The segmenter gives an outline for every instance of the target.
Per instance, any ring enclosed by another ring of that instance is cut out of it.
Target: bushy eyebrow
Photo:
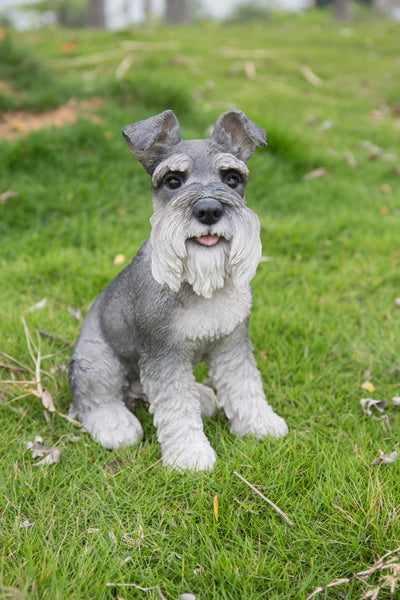
[[[235,170],[239,172],[247,182],[249,171],[245,163],[231,154],[227,153],[220,153],[215,158],[215,165],[218,171],[224,171]]]
[[[159,164],[154,171],[152,178],[152,183],[154,187],[158,187],[167,173],[169,172],[190,173],[193,167],[193,163],[191,158],[184,154],[173,154]]]

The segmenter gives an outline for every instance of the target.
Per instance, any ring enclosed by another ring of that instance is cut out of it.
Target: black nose
[[[201,223],[207,225],[212,225],[218,222],[221,218],[223,214],[224,210],[223,205],[217,200],[210,198],[205,198],[207,199],[202,199],[196,202],[193,209],[193,213],[195,218]]]

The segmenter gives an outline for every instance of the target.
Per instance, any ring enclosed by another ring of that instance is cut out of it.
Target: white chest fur
[[[231,333],[238,324],[245,320],[250,313],[252,302],[252,295],[250,286],[245,292],[239,292],[230,281],[223,288],[214,292],[211,298],[207,299],[196,294],[191,290],[181,290],[179,297],[181,305],[174,318],[173,331],[180,340],[207,340],[212,341],[221,336]]]

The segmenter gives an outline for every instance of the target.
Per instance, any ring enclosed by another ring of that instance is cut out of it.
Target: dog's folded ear
[[[250,120],[247,117],[242,111],[236,109],[227,111],[220,115],[214,127],[212,138],[214,140],[228,152],[234,155],[245,162],[253,155],[256,146],[262,147],[266,146],[266,132]]]
[[[122,132],[126,140],[131,151],[140,162],[148,173],[152,174],[157,164],[161,161],[171,148],[181,141],[179,122],[172,110],[168,110],[144,120],[134,123],[123,128]]]

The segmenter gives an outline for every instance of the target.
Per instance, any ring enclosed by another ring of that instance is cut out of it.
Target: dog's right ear
[[[122,132],[126,140],[131,151],[143,166],[147,173],[152,174],[158,163],[163,159],[170,149],[181,141],[179,122],[172,110],[168,110],[142,121],[134,123],[123,128]]]
[[[241,161],[246,162],[252,156],[256,147],[266,147],[266,132],[254,123],[241,111],[237,109],[233,109],[225,112],[219,116],[215,124],[212,138],[227,151],[238,157]]]

